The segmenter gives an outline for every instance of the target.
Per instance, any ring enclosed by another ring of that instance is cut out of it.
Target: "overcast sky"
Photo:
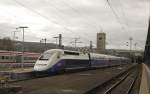
[[[22,26],[28,26],[29,28],[25,30],[25,41],[34,41],[39,42],[43,38],[47,38],[49,43],[50,42],[56,43],[53,37],[57,36],[60,32],[63,36],[63,43],[68,46],[72,45],[70,42],[76,37],[80,37],[80,41],[84,43],[79,44],[79,46],[88,46],[91,39],[96,46],[96,32],[106,32],[107,41],[107,48],[124,49],[130,48],[126,46],[128,41],[129,41],[129,37],[133,37],[133,44],[137,42],[137,49],[144,49],[144,45],[145,43],[148,26],[148,22],[150,13],[150,4],[149,0],[109,0],[109,3],[107,3],[107,0],[0,0],[0,38],[7,37],[13,37],[13,32],[17,27]],[[16,33],[17,40],[22,40],[22,32]]]

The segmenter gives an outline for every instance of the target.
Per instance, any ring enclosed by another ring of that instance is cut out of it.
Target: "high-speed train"
[[[75,51],[64,50],[60,49],[51,49],[46,51],[39,57],[34,66],[34,71],[43,71],[52,72],[56,72],[67,69],[76,69],[80,68],[95,67],[99,67],[115,65],[117,64],[117,65],[125,63],[128,63],[129,61],[130,60],[124,57],[119,57],[108,55],[92,53],[83,53]]]

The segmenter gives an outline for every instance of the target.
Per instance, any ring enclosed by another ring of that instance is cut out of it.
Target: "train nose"
[[[34,67],[34,71],[38,71],[39,69],[39,67],[35,66]]]
[[[42,71],[46,70],[47,66],[47,61],[46,63],[41,61],[37,61],[35,65],[34,66],[34,70],[37,71]]]
[[[47,64],[37,64],[34,66],[34,70],[37,71],[42,71],[46,70],[46,68]]]

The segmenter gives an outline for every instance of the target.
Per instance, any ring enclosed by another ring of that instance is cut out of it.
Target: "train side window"
[[[5,59],[3,55],[2,58],[3,61]]]
[[[32,60],[36,60],[33,56],[32,59]]]
[[[64,54],[69,55],[79,55],[81,54],[77,52],[65,51],[64,50]]]
[[[24,57],[24,60],[27,60],[27,57]]]
[[[12,58],[12,56],[8,56],[8,59],[11,60]]]
[[[9,59],[9,56],[6,56],[6,59]]]
[[[9,57],[12,59],[10,60],[14,59],[14,56]]]

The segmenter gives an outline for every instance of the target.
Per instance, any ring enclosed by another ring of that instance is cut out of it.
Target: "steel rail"
[[[130,85],[126,93],[126,94],[130,94],[131,90],[132,90],[135,83],[138,77],[138,75],[136,75],[136,76]]]
[[[125,77],[124,77],[113,85],[102,94],[110,94],[111,91],[124,81],[129,75],[129,72],[126,76],[125,74]]]
[[[95,94],[95,92],[97,92],[97,91],[99,88],[101,88],[107,84],[110,84],[112,82],[115,81],[115,84],[113,84],[110,86],[110,88],[104,91],[104,93],[101,94],[109,94],[110,91],[122,82],[131,74],[132,70],[137,66],[133,66],[129,68],[123,72],[121,73],[106,82],[103,83],[103,84],[95,86],[95,87],[85,92],[84,94]],[[121,80],[116,81],[116,79],[121,79]],[[122,78],[122,79],[121,78]]]

